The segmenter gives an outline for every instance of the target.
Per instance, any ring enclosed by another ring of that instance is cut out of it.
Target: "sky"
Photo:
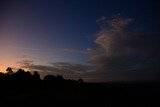
[[[151,81],[157,80],[160,76],[159,65],[160,67],[160,53],[159,49],[160,43],[159,27],[160,23],[159,19],[160,17],[158,13],[159,11],[158,3],[154,0],[1,0],[0,5],[0,71],[4,73],[7,67],[12,67],[14,71],[20,68],[31,71],[38,71],[42,76],[51,74],[52,75],[62,74],[66,78],[77,79],[81,77],[86,81],[93,82],[124,81]]]

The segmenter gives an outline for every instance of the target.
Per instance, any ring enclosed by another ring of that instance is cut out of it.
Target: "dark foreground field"
[[[52,82],[53,81],[1,81],[0,84],[0,107],[41,107],[39,106],[48,107],[56,107],[60,106],[69,107],[71,106],[76,107],[114,107],[112,106],[119,107],[159,107],[160,105],[160,87],[159,83],[126,83],[109,83],[104,84],[82,83],[61,83],[57,84]]]

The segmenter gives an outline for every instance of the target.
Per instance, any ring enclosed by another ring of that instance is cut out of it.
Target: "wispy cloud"
[[[59,49],[55,49],[62,52],[68,52],[73,53],[71,52],[76,53],[81,53],[82,51],[77,49],[69,48],[57,48]]]
[[[87,48],[84,50],[77,49],[69,48],[61,48],[57,49],[58,51],[70,53],[76,53],[84,55],[92,55],[98,51],[100,49],[94,48]]]
[[[17,63],[19,63],[21,67],[21,68],[30,69],[28,70],[34,71],[35,71],[35,70],[40,72],[41,73],[46,74],[44,75],[52,74],[54,75],[61,74],[68,78],[69,77],[74,78],[74,76],[77,76],[87,72],[90,72],[92,68],[92,66],[87,64],[77,64],[65,62],[53,62],[49,64],[51,65],[42,65],[34,64],[34,61],[30,60],[24,60]]]
[[[88,48],[84,50],[71,48],[33,48],[27,47],[13,46],[9,46],[5,48],[16,50],[20,50],[35,51],[46,51],[44,52],[53,51],[63,52],[70,53],[74,53],[86,55],[92,54],[97,51],[97,48]]]
[[[27,47],[15,46],[8,46],[5,48],[16,50],[24,50],[35,51],[39,51],[43,49],[33,48]]]

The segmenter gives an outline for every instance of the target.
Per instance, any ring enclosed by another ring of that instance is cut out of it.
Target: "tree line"
[[[62,75],[56,75],[58,76],[50,75],[43,76],[45,77],[42,79],[40,77],[40,73],[39,75],[38,71],[34,71],[33,74],[29,71],[26,71],[22,69],[17,70],[17,72],[13,72],[12,68],[10,67],[9,67],[5,70],[8,72],[4,73],[0,72],[0,80],[34,80],[38,81],[42,80],[47,81],[53,81],[57,82],[55,81],[59,82],[62,81],[60,82],[67,81],[81,83],[83,83],[84,82],[82,78],[78,78],[80,79],[76,81],[75,80],[67,79],[69,80],[64,79]]]

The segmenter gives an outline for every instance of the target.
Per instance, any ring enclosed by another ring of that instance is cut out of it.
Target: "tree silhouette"
[[[57,78],[53,75],[48,75],[46,76],[45,76],[43,80],[48,80],[46,81],[51,80],[55,80]]]
[[[5,80],[5,74],[0,72],[0,80]]]
[[[79,78],[78,83],[83,83],[84,82],[82,78]]]
[[[7,73],[1,73],[0,71],[0,80],[41,80],[40,75],[37,71],[34,71],[32,75],[29,71],[26,71],[22,69],[18,69],[17,72],[13,72],[12,68],[10,67],[9,67],[6,69]],[[62,75],[56,75],[58,76],[50,75],[46,75],[46,77],[45,75],[43,79],[45,82],[45,80],[49,81],[47,80],[54,82],[56,84],[62,84],[69,83],[73,83],[77,84],[78,83],[82,83],[84,82],[82,78],[80,78],[77,82],[76,80],[64,79]]]
[[[58,75],[57,74],[56,79],[60,81],[64,80],[62,75]]]
[[[38,72],[36,71],[34,71],[33,76],[33,80],[40,80],[40,76]]]
[[[6,69],[7,73],[7,74],[12,75],[14,72],[13,73],[12,68],[9,67]]]
[[[18,80],[31,80],[32,76],[30,72],[29,71],[25,72],[23,69],[19,69],[15,74],[14,72],[15,79]]]

